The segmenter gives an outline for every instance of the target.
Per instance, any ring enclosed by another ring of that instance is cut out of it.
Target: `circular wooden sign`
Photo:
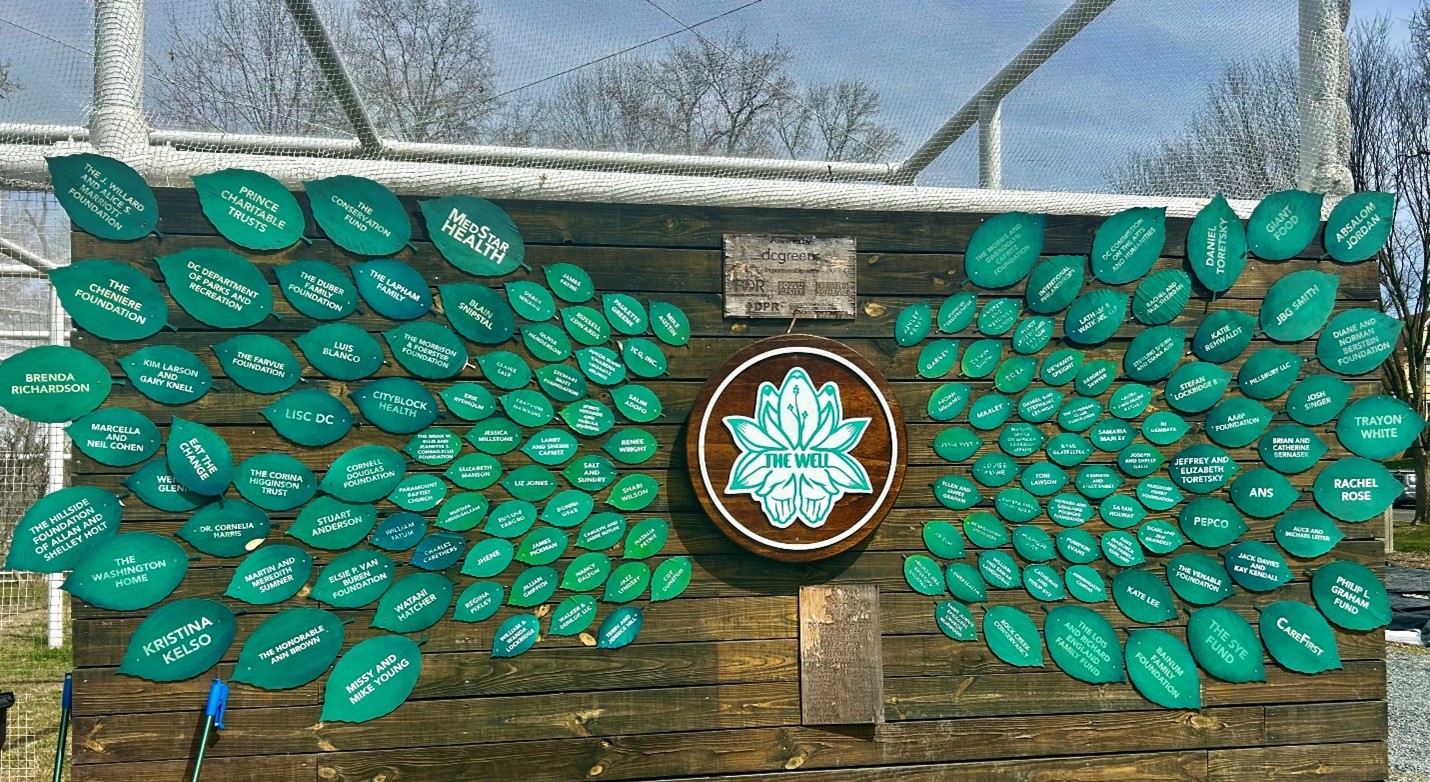
[[[894,504],[902,484],[907,460],[907,440],[902,413],[886,381],[867,359],[837,341],[809,335],[787,335],[762,340],[739,351],[714,373],[696,400],[687,429],[687,460],[696,494],[711,519],[732,540],[756,554],[783,561],[808,561],[828,557],[849,549],[873,532]]]

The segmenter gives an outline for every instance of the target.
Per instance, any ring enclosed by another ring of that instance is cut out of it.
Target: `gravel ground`
[[[1389,644],[1387,650],[1387,679],[1389,710],[1389,760],[1395,782],[1430,782],[1430,649],[1423,649],[1397,644]]]

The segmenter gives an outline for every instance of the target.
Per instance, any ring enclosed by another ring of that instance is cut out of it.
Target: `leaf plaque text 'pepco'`
[[[908,445],[903,417],[894,395],[880,373],[862,356],[837,341],[798,333],[764,339],[737,352],[712,375],[696,401],[687,429],[687,457],[696,494],[714,523],[735,542],[756,554],[783,561],[808,561],[829,557],[850,548],[872,533],[894,504],[904,477]]]

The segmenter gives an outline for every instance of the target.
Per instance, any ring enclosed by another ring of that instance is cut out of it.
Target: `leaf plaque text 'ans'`
[[[726,234],[724,238],[724,313],[726,317],[749,318],[855,319],[856,315],[857,287],[856,244],[853,238],[833,238]]]
[[[738,352],[716,371],[698,397],[687,429],[687,456],[697,496],[716,525],[730,538],[752,552],[783,561],[809,561],[831,556],[852,547],[873,532],[898,497],[907,460],[907,441],[902,413],[885,380],[867,360],[838,341],[798,334],[767,338]]]

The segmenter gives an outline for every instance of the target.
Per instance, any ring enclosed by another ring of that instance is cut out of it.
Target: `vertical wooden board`
[[[802,722],[807,725],[875,724],[884,722],[883,680],[878,587],[870,584],[804,586],[799,591],[801,712]]]

